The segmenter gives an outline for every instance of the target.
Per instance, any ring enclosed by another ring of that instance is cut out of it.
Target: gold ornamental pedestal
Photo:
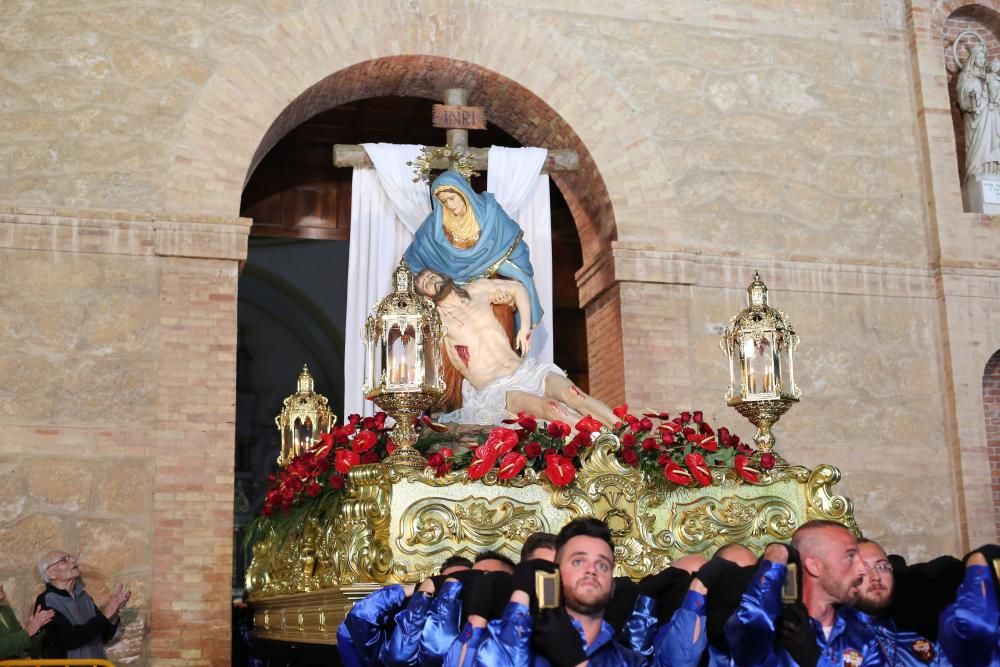
[[[789,465],[762,473],[758,482],[750,483],[728,468],[713,468],[711,487],[675,487],[664,478],[647,479],[639,469],[626,466],[615,456],[621,445],[614,435],[604,434],[591,445],[573,483],[557,488],[532,471],[508,482],[499,479],[495,470],[479,480],[470,480],[465,470],[436,478],[432,469],[417,470],[380,463],[352,468],[346,492],[334,507],[307,518],[280,538],[273,534],[253,545],[254,557],[247,574],[247,585],[255,612],[255,635],[267,639],[334,644],[337,627],[354,601],[387,583],[415,583],[436,572],[441,561],[454,554],[470,556],[490,548],[516,558],[525,539],[536,531],[557,532],[569,519],[591,515],[605,520],[612,529],[616,555],[616,574],[638,578],[664,569],[670,561],[690,553],[710,554],[721,545],[738,541],[759,553],[768,542],[788,540],[798,525],[810,519],[837,520],[857,532],[851,501],[831,492],[841,473],[827,464],[811,469]]]

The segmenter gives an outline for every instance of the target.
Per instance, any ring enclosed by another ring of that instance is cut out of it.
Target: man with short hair
[[[593,518],[579,518],[568,523],[557,536],[557,566],[540,559],[519,564],[514,574],[513,593],[501,618],[490,622],[476,657],[476,664],[545,667],[573,667],[584,664],[594,667],[622,667],[645,664],[645,659],[615,641],[613,628],[602,617],[613,592],[614,548],[610,531],[605,523]],[[535,584],[537,572],[552,572],[558,570],[562,589],[563,606],[536,611]]]
[[[84,589],[77,560],[63,551],[51,550],[39,561],[39,572],[46,585],[45,591],[38,598],[35,606],[56,612],[47,626],[43,639],[43,653],[46,658],[66,658],[70,659],[105,658],[104,643],[110,641],[118,626],[120,609],[124,607],[131,594],[120,583],[102,609],[98,609],[92,598]]]
[[[880,664],[877,643],[871,633],[848,622],[838,611],[838,606],[852,601],[864,574],[864,564],[860,557],[856,538],[844,525],[832,521],[814,520],[801,525],[793,536],[791,547],[778,543],[768,545],[750,586],[744,594],[739,607],[726,623],[725,632],[734,662],[739,665],[793,665],[823,660],[825,664],[862,666]],[[804,609],[796,604],[782,606],[782,587],[788,571],[788,564],[797,554],[801,573],[801,598]],[[778,630],[785,627],[783,616],[793,617],[797,607],[803,611],[803,627],[806,623],[813,632],[790,638],[779,637]]]
[[[895,585],[893,568],[885,552],[877,542],[862,538],[858,542],[859,554],[865,566],[865,573],[858,587],[851,607],[841,609],[848,620],[868,628],[876,639],[880,655],[885,664],[918,667],[929,664],[935,659],[937,652],[932,641],[912,631],[899,629],[888,613],[894,599]]]
[[[473,564],[472,569],[484,572],[502,572],[513,573],[516,566],[512,559],[505,555],[496,551],[488,550],[477,554]]]
[[[548,560],[554,562],[556,555],[556,535],[548,532],[537,532],[528,536],[523,545],[520,554],[520,561],[524,561],[538,559]]]

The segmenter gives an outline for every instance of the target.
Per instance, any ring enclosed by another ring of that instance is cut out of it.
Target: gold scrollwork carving
[[[538,506],[532,506],[504,497],[492,499],[472,498],[458,505],[447,498],[431,497],[409,506],[399,519],[401,530],[396,545],[401,552],[407,554],[434,554],[436,547],[446,546],[455,551],[466,545],[471,548],[494,545],[500,537],[509,541],[523,542],[531,533],[551,530]]]
[[[390,581],[412,582],[432,574],[447,553],[493,548],[514,554],[529,534],[538,531],[555,532],[570,517],[601,516],[611,527],[616,545],[617,574],[638,578],[662,570],[669,562],[688,553],[707,553],[726,543],[739,542],[759,552],[768,541],[788,539],[798,525],[809,519],[828,519],[840,522],[857,532],[851,501],[830,490],[840,479],[840,471],[825,464],[812,469],[782,465],[761,473],[757,482],[748,482],[730,468],[712,468],[712,485],[704,488],[676,487],[660,476],[646,478],[640,469],[624,465],[616,455],[621,445],[616,437],[604,433],[585,450],[574,484],[558,488],[532,470],[513,480],[501,480],[495,469],[480,480],[471,480],[465,470],[436,477],[433,469],[415,470],[376,464],[353,467],[344,495],[303,518],[299,525],[279,535],[273,531],[253,545],[253,559],[246,577],[253,602],[274,598],[271,610],[257,615],[263,630],[276,637],[279,606],[281,626],[294,633],[291,614],[297,614],[297,626],[321,636],[341,621],[351,603],[283,603],[284,596],[354,595]]]

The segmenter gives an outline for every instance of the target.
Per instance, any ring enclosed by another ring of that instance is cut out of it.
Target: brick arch
[[[601,223],[613,222],[614,216],[606,186],[592,156],[578,135],[550,105],[522,85],[502,75],[472,63],[437,56],[419,55],[402,55],[385,57],[356,64],[329,75],[306,90],[287,106],[273,122],[258,146],[245,177],[248,181],[254,169],[281,138],[307,119],[326,110],[361,99],[385,96],[406,96],[439,99],[447,87],[463,87],[470,91],[470,104],[485,107],[489,121],[507,132],[524,145],[574,149],[580,156],[580,171],[552,173],[552,177],[567,201],[581,237],[598,238]]]
[[[454,0],[406,5],[390,0],[373,0],[354,12],[337,2],[311,7],[274,25],[215,72],[183,120],[170,163],[162,210],[224,216],[237,216],[243,183],[259,149],[275,138],[269,132],[277,119],[287,122],[298,114],[285,109],[294,104],[299,111],[315,107],[329,90],[321,84],[334,72],[369,66],[379,79],[398,80],[402,86],[432,88],[439,85],[434,72],[414,67],[414,58],[447,59],[456,73],[483,78],[473,88],[473,100],[483,102],[483,89],[491,90],[490,107],[506,131],[530,144],[555,145],[577,141],[587,169],[578,177],[560,177],[557,182],[577,214],[585,264],[605,250],[610,240],[629,236],[630,228],[616,221],[628,221],[639,234],[651,213],[672,209],[672,191],[667,171],[642,118],[611,80],[553,28],[494,7]],[[589,188],[603,182],[596,195]],[[511,110],[501,120],[501,109]]]
[[[982,385],[982,395],[987,447],[990,462],[993,505],[996,534],[1000,536],[1000,350],[997,350],[987,362],[983,376]]]

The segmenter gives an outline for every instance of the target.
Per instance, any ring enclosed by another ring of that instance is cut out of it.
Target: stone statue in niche
[[[995,59],[987,64],[986,46],[978,42],[969,49],[969,54],[962,66],[956,81],[956,97],[963,116],[966,154],[963,193],[967,210],[995,214],[1000,213],[1000,59]]]
[[[959,105],[963,113],[966,151],[966,176],[978,173],[1000,173],[1000,154],[997,149],[1000,136],[1000,82],[992,62],[988,72],[986,65],[986,51],[984,45],[976,44],[972,49],[958,76],[956,91]]]

